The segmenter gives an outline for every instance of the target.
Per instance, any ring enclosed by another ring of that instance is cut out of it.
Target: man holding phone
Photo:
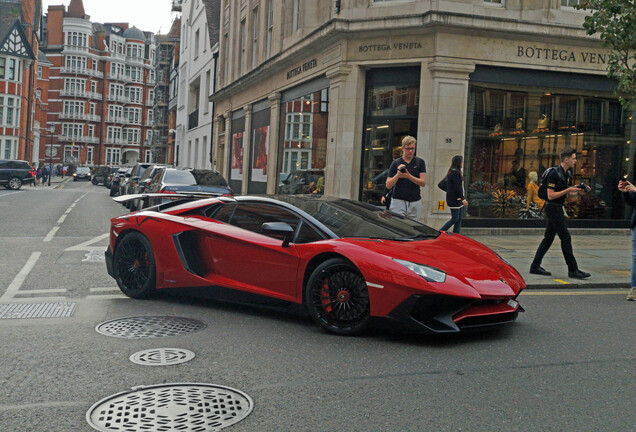
[[[573,253],[571,237],[566,224],[563,206],[567,197],[573,198],[579,195],[583,190],[588,191],[589,187],[583,183],[573,187],[570,172],[574,167],[577,161],[575,149],[566,149],[560,153],[561,163],[547,175],[547,200],[543,208],[546,216],[546,227],[544,237],[537,250],[529,272],[535,274],[548,276],[552,274],[541,267],[542,259],[552,244],[557,234],[561,241],[561,247],[568,269],[569,278],[583,279],[591,276],[590,274],[579,269]]]
[[[424,160],[415,156],[416,144],[415,138],[411,136],[405,136],[402,141],[402,148],[403,156],[394,160],[390,166],[386,183],[387,190],[393,189],[390,211],[412,219],[419,219],[422,209],[420,187],[426,186],[426,168]]]

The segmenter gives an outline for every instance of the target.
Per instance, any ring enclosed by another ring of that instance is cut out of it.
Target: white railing
[[[80,53],[84,54],[89,52],[89,47],[85,46],[73,45],[64,45],[64,53]]]
[[[81,113],[60,113],[59,118],[63,119],[80,120],[98,122],[101,120],[100,116],[96,115]]]
[[[128,144],[128,141],[124,139],[120,138],[106,138],[105,143],[105,144],[118,145],[124,145]]]
[[[123,123],[124,119],[123,117],[119,116],[110,116],[109,114],[106,121],[110,123]]]
[[[131,56],[126,56],[126,61],[127,63],[131,63],[139,65],[145,65],[144,59],[142,58]]]
[[[65,67],[61,68],[61,73],[66,74],[78,74],[87,75],[99,78],[103,78],[103,73],[99,71],[95,71],[90,69],[82,68],[72,68]]]

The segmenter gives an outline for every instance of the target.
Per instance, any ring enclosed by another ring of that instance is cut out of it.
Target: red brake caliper
[[[330,314],[332,312],[332,308],[330,300],[330,296],[328,284],[328,280],[324,280],[320,292],[320,298],[324,311]]]

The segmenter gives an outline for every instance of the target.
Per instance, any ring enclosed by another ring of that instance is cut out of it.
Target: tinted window
[[[292,213],[282,208],[273,205],[263,204],[245,203],[238,206],[235,210],[231,218],[230,223],[240,228],[254,232],[261,233],[260,229],[262,224],[268,222],[285,222],[295,229],[297,228],[300,222],[300,218]]]
[[[206,186],[227,186],[227,183],[221,174],[212,170],[195,170],[168,170],[164,180],[166,184],[175,185],[191,186],[195,185]]]
[[[440,235],[438,231],[419,222],[401,217],[371,205],[357,201],[342,199],[329,199],[307,198],[288,196],[279,196],[278,199],[289,203],[299,208],[315,218],[340,237],[353,237],[399,239],[403,239],[411,237],[436,237]]]
[[[31,168],[31,166],[26,162],[14,162],[14,167],[20,169],[25,169],[30,170]]]
[[[11,168],[11,163],[9,162],[0,162],[0,169],[7,169]]]
[[[214,207],[209,210],[209,217],[224,223],[229,223],[233,213],[237,206],[236,204],[223,204],[218,207]]]
[[[304,222],[301,225],[296,238],[295,243],[301,244],[302,243],[308,243],[316,241],[324,240],[324,237],[320,234],[312,227],[308,223]]]

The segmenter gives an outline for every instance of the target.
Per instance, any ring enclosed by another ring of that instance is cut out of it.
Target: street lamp
[[[49,140],[49,150],[48,154],[49,162],[48,185],[49,187],[51,184],[51,177],[53,173],[52,168],[53,145],[53,142],[52,135],[55,129],[55,126],[51,126],[47,128],[46,129]]]

